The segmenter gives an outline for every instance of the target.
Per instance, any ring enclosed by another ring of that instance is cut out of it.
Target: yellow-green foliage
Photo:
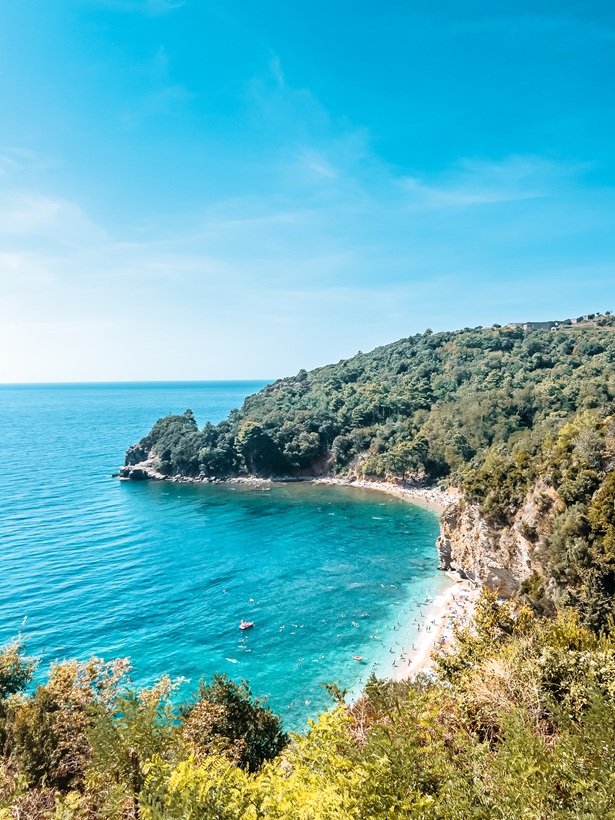
[[[223,756],[205,757],[197,764],[191,756],[173,766],[156,757],[148,764],[146,785],[141,800],[141,817],[145,820],[191,820],[195,818],[238,818],[249,815],[250,803],[250,784],[248,775]]]
[[[206,741],[196,748],[194,735],[185,740],[185,723],[194,712],[194,703],[178,710],[169,705],[169,681],[141,693],[127,694],[120,685],[119,669],[96,662],[90,665],[69,664],[53,671],[50,682],[30,696],[14,693],[3,699],[2,728],[5,738],[0,765],[0,818],[54,818],[64,820],[262,820],[387,820],[398,818],[494,820],[615,817],[615,640],[607,631],[600,637],[583,625],[575,611],[562,611],[553,619],[537,618],[525,607],[483,596],[473,626],[458,633],[457,650],[438,661],[438,679],[397,682],[370,679],[362,696],[350,707],[339,705],[320,715],[305,734],[292,736],[287,746],[252,770],[229,755],[227,745],[217,754]],[[58,776],[56,768],[67,756],[79,764],[68,781]],[[217,699],[248,696],[218,680]],[[47,754],[49,776],[32,771],[32,759],[44,763]],[[32,727],[28,735],[18,735],[22,723]],[[267,721],[257,711],[255,725],[267,725]],[[33,715],[45,717],[34,732]],[[54,710],[42,709],[54,697]],[[199,720],[199,738],[207,728]]]
[[[232,764],[223,755],[206,757],[196,761],[193,755],[173,766],[156,758],[151,761],[142,798],[142,817],[151,820],[190,818],[291,818],[357,818],[358,802],[361,786],[369,773],[351,758],[352,738],[349,731],[350,717],[340,708],[323,715],[312,725],[306,737],[295,736],[288,750],[275,760],[265,764],[258,773],[250,775]]]
[[[366,771],[359,765],[355,765],[349,754],[350,748],[349,719],[342,708],[338,707],[331,712],[321,715],[318,721],[313,723],[307,736],[295,738],[288,752],[280,759],[269,764],[255,780],[258,811],[255,817],[270,817],[279,820],[289,817],[296,817],[305,820],[314,817],[330,820],[357,817],[357,799],[360,788],[366,777]]]
[[[35,664],[33,660],[23,656],[23,646],[19,639],[6,646],[0,656],[0,703],[9,696],[22,690],[30,681],[34,672]]]

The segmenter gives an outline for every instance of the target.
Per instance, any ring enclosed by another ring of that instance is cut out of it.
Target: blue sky
[[[21,0],[0,5],[0,287],[0,381],[277,377],[344,357],[429,327],[443,329],[526,319],[557,318],[615,306],[615,7],[611,2],[486,2],[471,0],[300,3],[293,0]]]

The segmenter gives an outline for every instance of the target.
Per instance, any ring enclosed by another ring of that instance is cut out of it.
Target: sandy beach
[[[312,483],[333,485],[363,489],[385,493],[429,508],[441,514],[450,504],[457,502],[461,497],[460,492],[453,488],[446,489],[403,486],[389,482],[373,481],[360,479],[354,480],[343,478],[314,478]]]
[[[480,594],[479,586],[468,580],[460,578],[456,573],[448,572],[449,585],[411,619],[400,632],[401,640],[395,641],[395,646],[390,648],[393,659],[389,670],[381,669],[379,673],[388,675],[397,681],[413,677],[417,674],[429,672],[434,650],[445,650],[454,643],[454,626],[466,626],[471,620],[476,602]],[[456,489],[405,487],[387,482],[338,478],[315,479],[313,483],[337,485],[382,492],[428,508],[440,515],[451,504],[459,500],[461,496]]]
[[[432,656],[435,650],[445,650],[454,644],[454,626],[467,626],[472,618],[475,605],[480,593],[479,587],[468,580],[464,580],[449,572],[450,586],[437,596],[429,606],[423,617],[417,617],[409,626],[404,646],[393,662],[392,678],[396,680],[411,678],[420,673],[429,672],[432,662]]]

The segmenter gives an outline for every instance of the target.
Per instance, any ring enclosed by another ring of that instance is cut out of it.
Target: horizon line
[[[231,378],[227,379],[128,379],[106,380],[73,380],[6,382],[0,381],[0,388],[4,387],[73,386],[138,385],[183,384],[222,384],[245,383],[271,383],[277,379],[255,378]]]

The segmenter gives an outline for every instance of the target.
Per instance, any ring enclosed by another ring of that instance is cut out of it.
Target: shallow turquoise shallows
[[[255,489],[236,486],[121,482],[110,475],[122,462],[126,446],[141,437],[159,416],[192,408],[199,422],[219,420],[263,384],[243,382],[32,386],[0,386],[0,643],[22,631],[30,652],[42,658],[41,676],[55,659],[130,656],[137,685],[148,684],[164,673],[187,679],[182,692],[193,691],[199,678],[222,672],[237,680],[248,679],[255,695],[268,697],[270,705],[283,716],[287,728],[296,729],[330,701],[320,682],[327,681],[355,691],[371,670],[386,672],[393,656],[396,623],[409,619],[426,597],[435,595],[444,583],[436,571],[437,516],[426,510],[374,492],[294,484]],[[256,625],[245,633],[238,629],[242,618]]]

